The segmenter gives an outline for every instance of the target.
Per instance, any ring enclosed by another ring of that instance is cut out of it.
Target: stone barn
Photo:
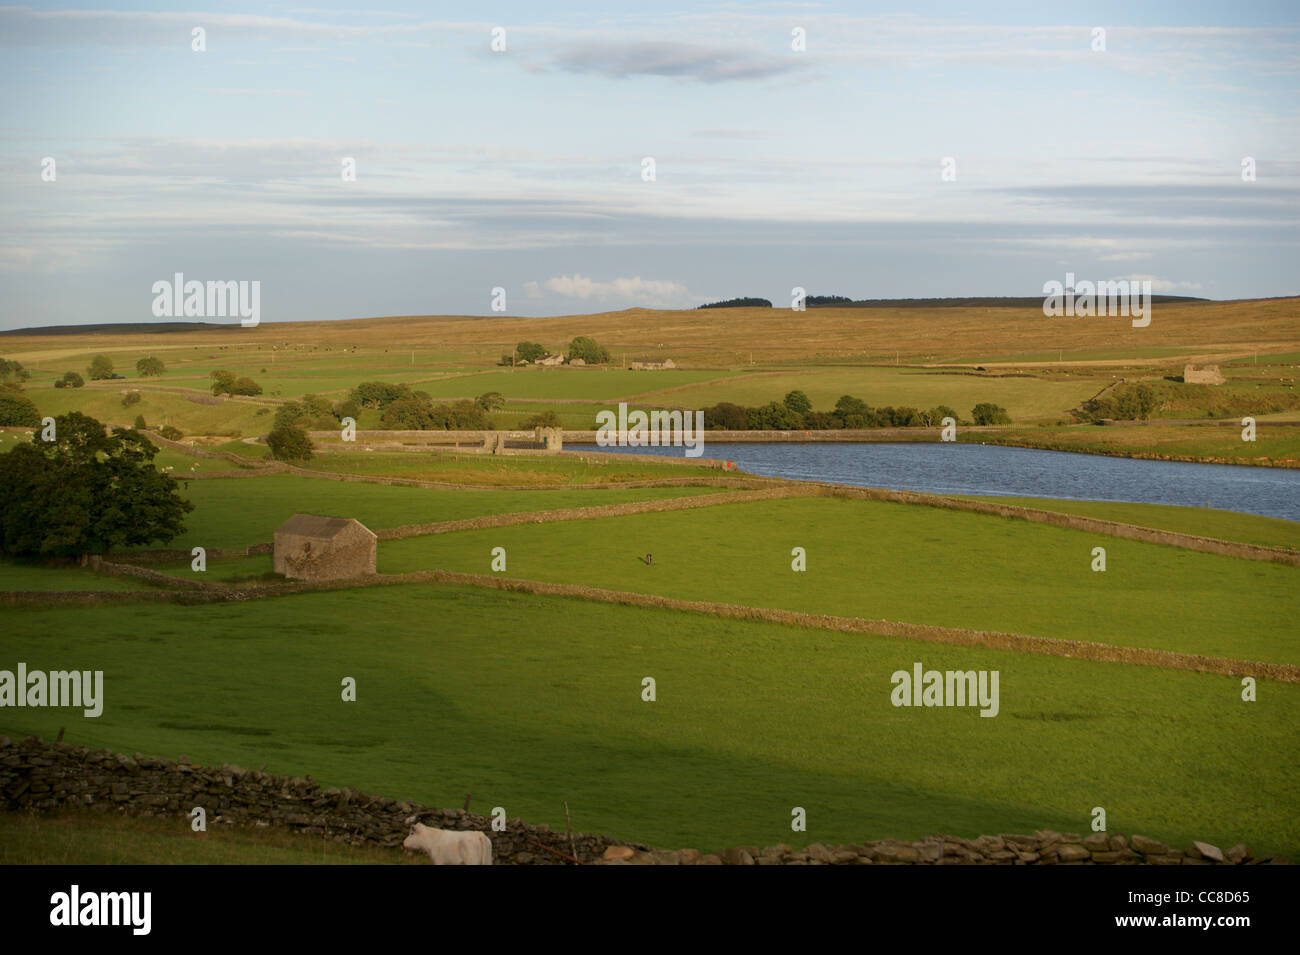
[[[277,529],[274,535],[274,571],[289,578],[312,580],[346,579],[376,572],[377,536],[355,519],[299,513],[294,515]]]

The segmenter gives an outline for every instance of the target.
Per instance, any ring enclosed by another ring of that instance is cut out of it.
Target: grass
[[[272,475],[249,478],[215,478],[182,483],[182,496],[197,506],[185,517],[186,532],[166,545],[149,545],[188,550],[195,546],[232,549],[272,540],[274,529],[295,513],[304,512],[354,517],[374,530],[408,524],[454,520],[490,514],[587,506],[687,496],[719,490],[705,487],[615,488],[593,490],[465,491],[430,489],[362,483],[346,483],[289,475]]]
[[[146,582],[97,575],[88,570],[70,566],[4,559],[0,559],[0,591],[42,590],[59,591],[94,590],[139,590],[150,588]]]
[[[385,542],[378,548],[379,571],[401,572],[435,568],[486,574],[492,547],[506,547],[508,576],[727,603],[1018,633],[1264,661],[1300,663],[1300,646],[1294,626],[1300,569],[1119,539],[1006,518],[891,503],[832,499],[788,499],[546,525],[520,525]],[[1092,547],[1107,548],[1107,572],[1091,572]],[[808,571],[791,571],[791,549],[806,547]],[[653,567],[640,562],[646,552],[654,553]]]
[[[457,807],[465,795],[531,821],[563,826],[562,801],[568,800],[575,828],[673,848],[919,837],[940,831],[966,836],[1047,828],[1086,833],[1092,806],[1105,806],[1111,831],[1139,832],[1182,846],[1193,838],[1294,855],[1300,846],[1300,769],[1288,758],[1300,712],[1300,686],[1267,684],[1254,704],[1240,702],[1238,680],[1184,672],[944,646],[456,587],[406,585],[218,605],[60,608],[4,611],[0,652],[35,669],[76,664],[105,671],[105,712],[93,721],[50,709],[0,710],[0,732],[52,738],[63,724],[72,743],[173,757],[183,752],[200,765],[235,762],[396,798]],[[988,720],[970,708],[894,708],[890,674],[917,661],[936,669],[988,669],[1000,672],[1000,714]],[[790,833],[793,806],[808,810],[808,833]],[[342,677],[357,679],[358,702],[340,702]],[[657,680],[657,702],[641,702],[641,680]]]
[[[320,451],[306,464],[309,468],[333,473],[398,477],[416,480],[485,486],[508,485],[610,484],[678,477],[707,478],[720,476],[721,472],[700,465],[675,463],[672,458],[631,457],[624,458],[588,457],[575,453],[550,456],[520,456],[434,452],[338,452]]]
[[[1216,425],[1126,424],[1107,426],[1084,425],[1049,429],[1010,428],[994,432],[958,434],[958,440],[1066,451],[1134,455],[1142,457],[1199,460],[1222,463],[1300,466],[1300,428],[1290,426],[1272,428],[1262,421],[1257,423],[1255,442],[1243,441],[1241,427]]]
[[[355,848],[317,837],[276,829],[237,828],[211,825],[205,833],[192,832],[187,819],[127,816],[107,813],[64,812],[38,816],[26,813],[0,812],[0,865],[183,865],[420,864],[420,856],[395,849]]]
[[[1193,535],[1296,550],[1300,550],[1300,522],[1222,510],[1165,505],[1115,502],[1098,502],[1016,497],[972,496],[973,499],[1090,517]]]
[[[782,400],[787,393],[797,389],[806,392],[815,410],[830,412],[841,395],[850,394],[873,406],[906,406],[927,409],[942,403],[953,407],[964,420],[976,403],[991,402],[1005,407],[1014,419],[1061,415],[1098,391],[1103,384],[1094,378],[1053,380],[1028,377],[1008,378],[872,367],[853,371],[812,369],[806,371],[759,374],[682,389],[656,396],[675,405],[702,408],[724,401],[753,406]]]

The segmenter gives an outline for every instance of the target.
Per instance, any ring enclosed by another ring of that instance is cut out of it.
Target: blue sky
[[[1150,278],[1156,291],[1224,299],[1295,294],[1300,232],[1300,13],[1295,4],[913,3],[526,4],[323,6],[307,0],[278,4],[213,3],[201,9],[94,3],[17,5],[0,9],[0,211],[0,328],[109,321],[153,321],[151,285],[181,271],[188,280],[260,280],[263,322],[409,314],[489,314],[493,287],[504,287],[509,315],[549,315],[635,307],[687,307],[729,296],[758,295],[788,306],[792,287],[859,298],[1040,294],[1046,280]],[[490,50],[492,28],[504,27],[506,51]],[[356,181],[342,181],[342,158],[356,158]],[[206,52],[192,50],[192,28],[205,30]],[[1241,163],[1254,158],[1257,181],[1242,181]],[[54,157],[56,180],[42,181],[43,158]],[[642,158],[655,159],[655,181],[642,179]],[[943,157],[955,159],[955,180],[941,178]],[[792,50],[792,30],[804,30],[806,50]],[[1105,51],[1093,50],[1095,27],[1105,28]]]

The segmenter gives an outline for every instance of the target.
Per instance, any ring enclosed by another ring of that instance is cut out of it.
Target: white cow
[[[403,843],[403,847],[410,850],[427,852],[435,865],[492,865],[492,845],[487,835],[478,831],[451,831],[428,827],[416,821]]]

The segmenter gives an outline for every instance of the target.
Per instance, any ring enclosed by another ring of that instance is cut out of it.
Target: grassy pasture
[[[312,469],[334,473],[390,476],[418,480],[476,485],[583,484],[616,484],[621,482],[680,477],[706,478],[719,476],[721,472],[700,465],[676,463],[670,458],[646,459],[650,456],[628,457],[628,461],[580,457],[575,454],[515,456],[445,452],[391,452],[319,452],[307,463]]]
[[[1105,805],[1112,831],[1140,832],[1184,846],[1193,838],[1292,854],[1300,847],[1300,770],[1287,758],[1300,712],[1300,686],[1267,684],[1255,704],[1240,703],[1237,680],[1185,672],[933,645],[463,588],[406,585],[218,605],[59,608],[3,611],[0,652],[33,668],[83,667],[105,670],[105,713],[93,720],[50,709],[5,709],[0,732],[51,738],[66,724],[71,743],[173,757],[183,752],[198,764],[234,762],[435,805],[458,805],[472,791],[476,810],[498,805],[531,821],[563,826],[562,800],[569,801],[575,827],[670,847],[908,838],[944,831],[966,836],[1047,828],[1086,832],[1091,806]],[[999,670],[1000,713],[990,720],[970,708],[894,708],[889,674],[917,662],[934,669]],[[809,832],[794,836],[788,826],[793,805],[808,809]],[[357,679],[358,703],[340,702],[342,677]],[[641,679],[657,679],[657,702],[641,702]]]
[[[746,405],[759,405],[782,400],[790,390],[804,390],[816,410],[830,412],[841,395],[848,394],[861,398],[873,407],[886,405],[929,408],[941,403],[952,406],[963,420],[969,417],[974,404],[987,401],[1004,406],[1013,418],[1058,417],[1096,393],[1106,382],[1091,378],[1052,380],[1028,377],[1012,378],[873,367],[854,371],[809,369],[797,372],[762,373],[654,395],[655,401],[700,409],[723,401]]]
[[[148,585],[141,581],[133,581],[97,575],[73,566],[47,566],[43,564],[9,559],[0,559],[0,590],[7,591],[32,590],[37,591],[114,590],[131,590],[148,589]]]
[[[507,576],[570,583],[681,598],[1027,634],[1274,662],[1300,663],[1300,641],[1294,627],[1300,570],[1287,566],[1230,558],[992,516],[891,503],[817,498],[721,505],[713,508],[540,525],[521,525],[381,543],[378,560],[381,573],[436,569],[488,573],[490,548],[503,545],[509,554]],[[1092,547],[1107,548],[1107,572],[1090,571]],[[791,570],[791,549],[807,548],[807,572]],[[654,553],[653,567],[641,563],[646,552]]]
[[[215,405],[205,405],[188,400],[184,393],[141,390],[141,401],[129,407],[122,406],[123,393],[135,389],[125,382],[118,382],[121,388],[90,387],[79,389],[28,388],[26,392],[43,416],[56,416],[77,410],[105,423],[130,426],[139,414],[152,429],[168,424],[179,428],[186,434],[258,434],[270,430],[270,414],[258,416],[258,409],[273,406],[253,401],[227,400]]]
[[[705,487],[681,487],[578,490],[496,491],[458,491],[358,483],[345,483],[291,475],[272,475],[249,478],[215,478],[191,482],[181,496],[197,505],[185,518],[186,532],[165,547],[188,550],[195,546],[230,549],[272,540],[274,529],[296,512],[329,514],[356,518],[373,530],[408,524],[462,519],[476,516],[689,496],[717,490]]]
[[[1282,519],[1216,509],[1118,502],[1093,502],[1043,498],[989,497],[972,496],[974,499],[1084,516],[1193,535],[1296,550],[1300,550],[1300,523]]]
[[[1268,463],[1300,466],[1300,427],[1270,428],[1266,420],[1257,420],[1255,442],[1243,441],[1241,425],[1196,424],[1180,425],[1155,422],[1143,424],[1077,425],[1060,428],[1006,428],[990,432],[963,433],[959,428],[957,440],[1080,452],[1127,454],[1155,457],[1163,455],[1189,459],[1216,459],[1220,462],[1239,464]]]

